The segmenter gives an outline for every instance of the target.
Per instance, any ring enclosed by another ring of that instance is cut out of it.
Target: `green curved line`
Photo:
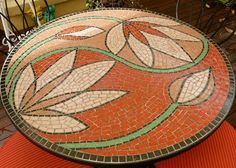
[[[116,55],[108,51],[96,48],[88,47],[78,47],[78,49],[83,50],[85,50],[97,52],[103,54],[112,58],[115,60],[120,62],[128,66],[138,70],[150,72],[159,73],[171,73],[185,70],[191,67],[196,65],[197,64],[207,55],[208,51],[208,40],[204,37],[202,37],[203,46],[203,50],[199,56],[194,60],[194,62],[178,67],[169,69],[160,69],[148,67],[144,67],[133,63],[128,61],[127,60]]]
[[[141,66],[128,61],[127,60],[116,55],[108,51],[96,48],[88,47],[73,47],[58,49],[51,52],[45,54],[31,61],[31,63],[34,63],[52,54],[57,53],[61,51],[67,51],[76,49],[92,51],[100,53],[110,57],[117,61],[118,61],[128,66],[138,70],[156,73],[171,73],[181,71],[189,68],[197,64],[207,55],[208,51],[208,40],[204,37],[202,37],[203,46],[203,50],[199,56],[194,60],[194,62],[175,68],[169,69],[161,69],[146,67]],[[10,68],[6,77],[6,84],[8,84],[15,69],[23,59],[24,58],[37,48],[42,45],[56,38],[53,36],[52,36],[38,43],[30,48],[23,54],[21,56]]]
[[[84,20],[91,19],[98,19],[113,20],[119,22],[125,22],[121,19],[109,16],[86,16],[88,17],[76,18],[64,21],[59,22],[57,23],[53,23],[44,28],[39,30],[35,33],[34,33],[21,44],[18,48],[19,48],[24,45],[24,44],[29,42],[30,40],[34,38],[39,34],[51,28],[62,25],[68,23]],[[8,73],[6,77],[6,85],[8,84],[15,69],[26,56],[38,47],[40,46],[40,44],[48,42],[48,39],[52,39],[51,40],[55,37],[54,36],[50,36],[52,37],[47,38],[33,46],[33,47],[29,49],[23,54],[14,62],[10,68]]]
[[[85,149],[92,148],[96,148],[107,147],[117,145],[128,142],[132,140],[136,139],[141,136],[148,133],[149,132],[154,129],[170,116],[176,109],[178,107],[178,103],[172,103],[165,111],[165,112],[160,115],[160,116],[156,118],[148,124],[140,129],[124,136],[118,138],[107,140],[101,141],[87,142],[69,143],[68,142],[64,143],[58,143],[57,145],[67,148]]]
[[[77,47],[70,47],[68,48],[63,48],[52,51],[42,55],[31,61],[32,64],[34,64],[39,61],[45,58],[54,54],[55,54],[65,51],[72,51],[77,49]]]
[[[29,54],[40,46],[54,39],[54,36],[47,38],[41,41],[30,48],[29,48],[14,62],[10,68],[7,74],[5,84],[7,85],[9,82],[11,78],[13,73],[16,68],[26,56],[30,55]]]

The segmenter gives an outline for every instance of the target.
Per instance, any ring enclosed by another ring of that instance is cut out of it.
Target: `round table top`
[[[139,10],[123,9],[107,9],[68,15],[43,26],[31,33],[25,38],[12,50],[5,63],[2,73],[1,87],[3,103],[9,116],[20,131],[32,141],[48,150],[74,160],[94,164],[117,164],[136,163],[164,158],[187,148],[200,141],[208,135],[221,123],[228,113],[234,97],[234,76],[230,64],[226,57],[218,47],[202,33],[186,24],[169,17]]]

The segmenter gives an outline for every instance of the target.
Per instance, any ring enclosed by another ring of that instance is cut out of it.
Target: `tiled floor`
[[[0,146],[4,143],[7,138],[16,130],[14,126],[13,127],[12,123],[6,114],[4,108],[3,109],[2,104],[0,104]]]
[[[11,121],[10,120],[7,116],[1,102],[0,103],[0,147],[5,141],[15,130],[14,126],[13,126]],[[0,66],[1,68],[4,60],[4,56],[2,54],[0,57]]]

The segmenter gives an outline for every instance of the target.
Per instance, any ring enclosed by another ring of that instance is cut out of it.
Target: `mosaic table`
[[[3,67],[1,84],[2,100],[9,116],[17,128],[34,143],[64,158],[96,166],[145,163],[149,161],[157,161],[187,149],[205,138],[217,128],[226,116],[232,104],[234,96],[234,76],[230,64],[226,57],[218,47],[202,33],[186,24],[169,17],[139,10],[117,9],[107,9],[68,15],[43,26],[33,32],[23,40],[12,50]]]

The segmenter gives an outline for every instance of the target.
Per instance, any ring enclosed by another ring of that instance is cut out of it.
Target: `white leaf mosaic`
[[[208,83],[210,73],[210,69],[206,69],[206,70],[198,72],[193,74],[188,78],[185,81],[181,91],[178,99],[177,102],[182,103],[193,100],[193,99],[198,97],[202,92],[204,90]]]
[[[94,63],[87,65],[83,66],[72,71],[71,73],[64,81],[45,97],[45,99],[57,96],[61,94],[67,93],[70,92],[75,92],[82,91],[90,87],[91,86],[101,78],[111,69],[115,62],[113,61],[102,61],[100,62]]]
[[[192,61],[188,54],[176,43],[172,40],[168,38],[164,38],[162,37],[156,36],[143,32],[143,33],[147,39],[151,47],[157,50],[167,54],[174,57],[185,61],[192,62]]]
[[[53,110],[59,111],[64,113],[67,114],[75,113],[83,111],[94,108],[100,106],[104,104],[120,97],[127,93],[123,91],[89,91],[91,92],[86,92],[79,95],[62,103],[56,105],[48,108],[48,109]]]
[[[54,116],[46,117],[48,116],[41,117],[43,116],[32,116],[22,115],[22,118],[29,124],[35,128],[41,131],[48,133],[69,133],[81,131],[87,128],[88,127],[81,122],[71,117],[65,116]]]
[[[117,54],[124,46],[126,42],[126,40],[123,33],[122,34],[123,29],[123,25],[121,24],[120,24],[116,26],[111,29],[107,35],[106,42],[107,47],[111,50],[110,51],[114,53],[115,54]],[[114,40],[115,39],[117,40]]]
[[[131,48],[135,53],[140,60],[145,64],[151,67],[153,64],[153,54],[150,48],[146,45],[142,43],[138,40],[132,35],[130,35],[128,41]]]
[[[68,36],[83,37],[91,37],[101,33],[105,31],[101,29],[96,27],[88,27],[88,28],[83,30],[74,32],[68,33],[63,34],[63,36]]]
[[[169,19],[154,17],[137,17],[139,18],[130,19],[130,21],[146,22],[159,25],[166,26],[172,26],[181,25],[177,22]]]
[[[178,40],[184,40],[189,41],[198,42],[201,40],[199,39],[198,39],[192,36],[185,33],[183,33],[179,31],[166,27],[152,27],[155,29],[163,33],[173,39]]]
[[[61,58],[54,64],[45,71],[37,80],[36,91],[40,90],[41,88],[54,79],[60,75],[71,69],[73,65],[76,53],[76,51],[73,51],[69,53],[68,54]]]

